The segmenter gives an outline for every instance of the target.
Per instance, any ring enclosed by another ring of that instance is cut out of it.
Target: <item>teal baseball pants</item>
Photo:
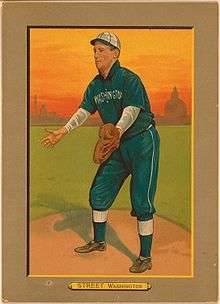
[[[155,127],[151,126],[149,129],[130,138],[122,140],[118,149],[113,152],[109,159],[104,162],[98,169],[90,189],[89,200],[91,206],[94,211],[107,211],[112,205],[123,183],[128,176],[131,175],[130,188],[130,195],[132,210],[132,214],[137,217],[137,221],[146,221],[152,219],[153,215],[156,211],[154,204],[154,198],[157,186],[158,170],[159,159],[160,141],[159,135]]]

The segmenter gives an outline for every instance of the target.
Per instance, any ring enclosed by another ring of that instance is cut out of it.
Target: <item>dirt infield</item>
[[[128,211],[123,210],[111,210],[109,214],[109,223],[107,229],[107,238],[108,246],[106,252],[93,252],[89,254],[80,255],[74,252],[72,248],[82,245],[92,237],[92,227],[90,223],[90,216],[87,210],[77,210],[67,214],[59,214],[53,215],[37,220],[32,221],[30,227],[30,275],[97,275],[132,275],[128,270],[139,251],[139,243],[137,235],[136,219],[131,217]],[[180,276],[191,276],[191,250],[190,233],[178,226],[160,217],[155,216],[154,229],[155,227],[154,239],[152,251],[153,263],[153,269],[143,274],[154,275],[167,276],[171,275]]]

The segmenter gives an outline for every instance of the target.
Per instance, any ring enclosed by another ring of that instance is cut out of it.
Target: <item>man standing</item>
[[[147,94],[141,79],[133,72],[121,66],[118,59],[121,51],[121,45],[119,39],[115,34],[108,32],[103,32],[90,42],[93,45],[95,64],[99,74],[91,81],[86,90],[81,104],[78,110],[71,118],[65,126],[55,131],[51,131],[49,135],[44,138],[42,142],[45,147],[50,147],[55,145],[65,135],[85,122],[90,115],[98,111],[104,124],[111,124],[118,135],[118,144],[111,152],[107,159],[102,160],[98,169],[90,190],[89,200],[92,211],[92,216],[94,232],[94,239],[87,244],[83,246],[75,248],[76,253],[89,253],[93,251],[102,251],[106,250],[105,234],[108,211],[117,195],[123,183],[128,176],[131,175],[130,194],[132,208],[131,215],[137,218],[138,233],[140,241],[140,249],[139,256],[128,270],[134,273],[140,273],[151,269],[152,265],[151,252],[153,233],[153,216],[155,212],[154,199],[157,183],[159,156],[159,148],[160,142],[158,133],[156,129]]]

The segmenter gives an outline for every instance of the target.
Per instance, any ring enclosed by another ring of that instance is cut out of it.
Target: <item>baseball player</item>
[[[100,164],[90,189],[89,200],[92,211],[92,217],[94,232],[94,239],[83,246],[73,249],[78,253],[89,253],[93,251],[105,251],[107,246],[105,239],[106,224],[109,210],[121,187],[126,178],[131,174],[130,195],[132,209],[131,215],[137,217],[137,227],[140,243],[140,251],[138,257],[128,271],[134,273],[140,273],[152,268],[151,250],[153,235],[153,225],[155,209],[154,204],[154,198],[157,184],[160,141],[151,110],[149,100],[144,86],[138,75],[120,65],[119,58],[121,47],[119,39],[113,32],[103,32],[90,42],[93,47],[95,64],[99,74],[89,83],[80,106],[65,126],[57,130],[50,132],[41,142],[46,147],[52,147],[68,133],[80,126],[93,114],[98,111],[104,125],[100,130],[99,139],[94,152],[94,161]]]

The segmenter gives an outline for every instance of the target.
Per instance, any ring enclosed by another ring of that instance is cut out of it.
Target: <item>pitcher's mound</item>
[[[139,240],[137,234],[137,227],[136,218],[132,218],[127,210],[110,210],[109,215],[107,234],[107,250],[103,252],[95,252],[80,255],[74,252],[74,248],[85,244],[85,242],[92,239],[91,226],[90,220],[83,221],[80,216],[80,211],[73,211],[70,216],[59,214],[48,216],[42,219],[32,221],[30,227],[30,275],[51,275],[55,276],[60,275],[67,276],[88,275],[133,276],[128,270],[136,256],[139,254]],[[139,275],[160,276],[191,276],[191,234],[177,225],[170,222],[160,217],[155,216],[154,227],[154,238],[152,250],[152,254],[153,266],[151,270]]]

